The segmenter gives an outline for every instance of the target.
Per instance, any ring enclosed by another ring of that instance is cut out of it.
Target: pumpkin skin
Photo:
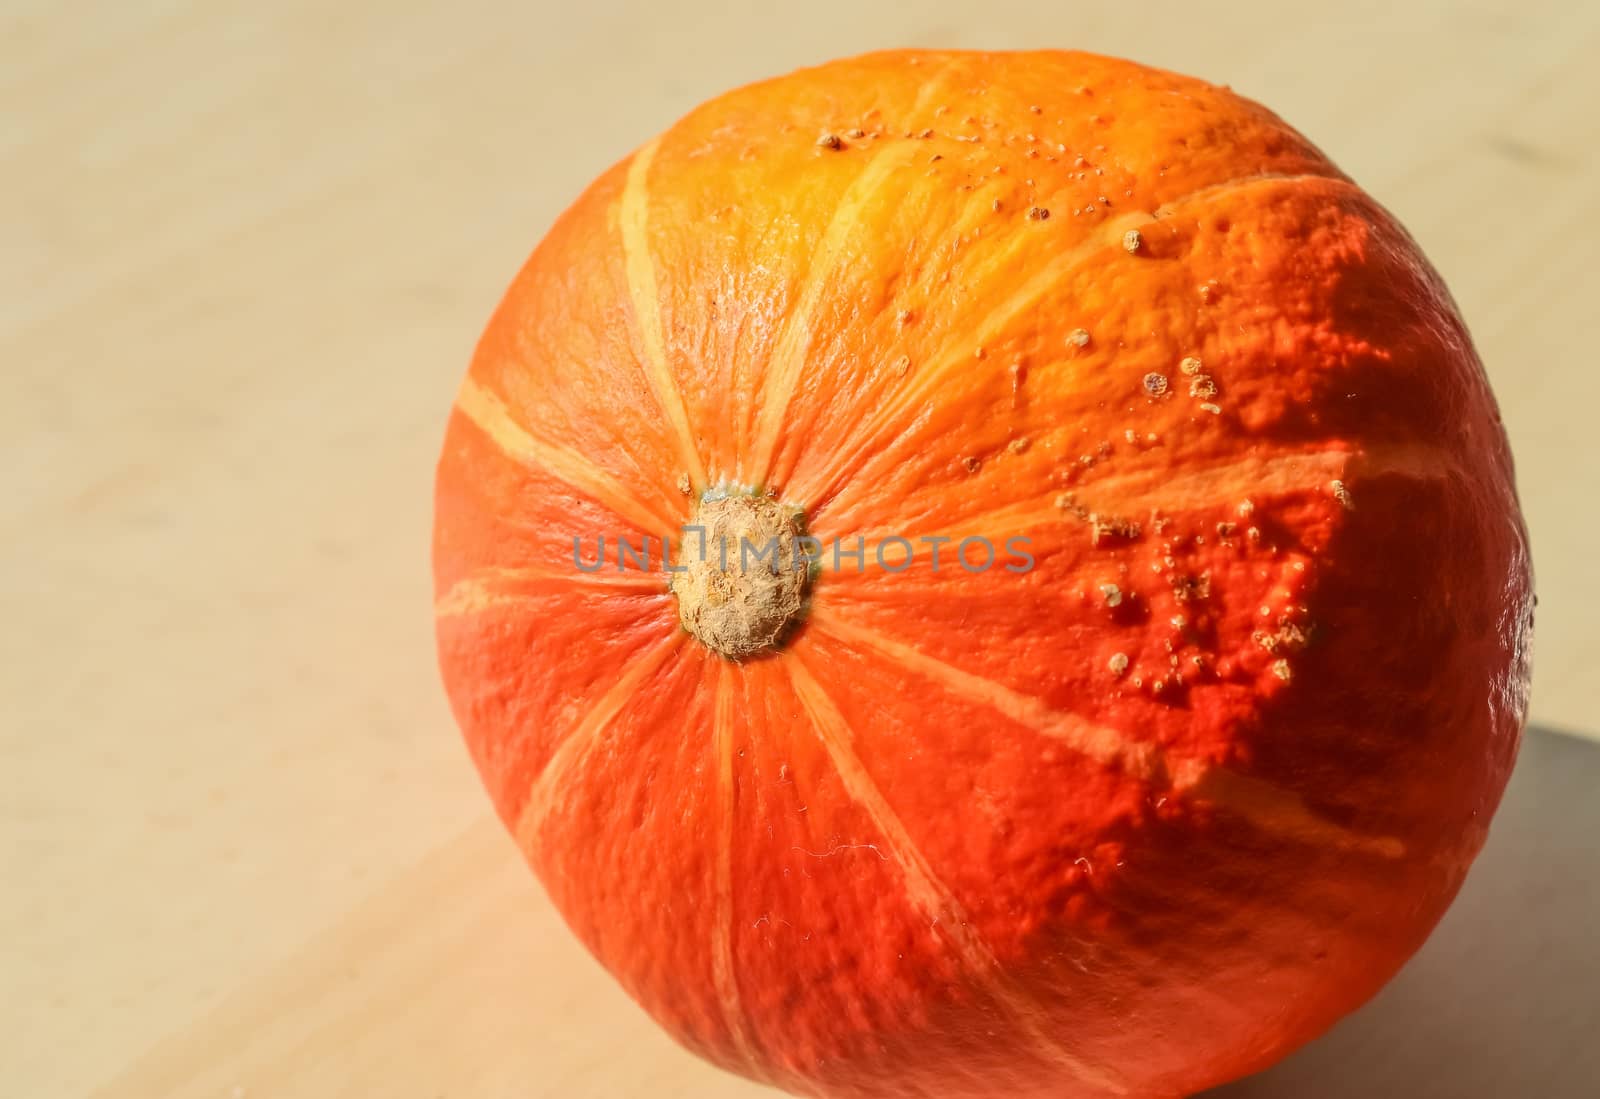
[[[798,1093],[834,1097],[1183,1096],[1267,1066],[1370,997],[1420,945],[1460,887],[1508,779],[1525,719],[1532,590],[1508,446],[1481,366],[1446,288],[1396,221],[1275,115],[1221,87],[1091,54],[895,51],[846,60],[744,88],[707,103],[593,183],[539,244],[489,323],[451,416],[436,481],[436,621],[441,667],[455,714],[496,808],[573,931],[665,1029],[715,1064]],[[684,630],[658,547],[692,519],[704,493],[731,484],[797,507],[820,542],[867,540],[865,565],[825,556],[804,613],[774,649],[733,661]],[[1028,538],[1026,571],[933,565],[927,536]],[[657,546],[649,567],[580,572],[600,535]],[[909,568],[884,567],[871,548],[896,534],[914,544]]]

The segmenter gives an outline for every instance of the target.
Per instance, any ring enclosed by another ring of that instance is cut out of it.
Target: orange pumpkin
[[[540,243],[490,322],[453,410],[437,478],[435,557],[439,653],[453,708],[496,807],[575,933],[665,1029],[716,1064],[802,1094],[842,1097],[1178,1096],[1260,1069],[1367,999],[1422,942],[1464,880],[1511,770],[1525,716],[1532,585],[1507,444],[1483,371],[1446,288],[1396,221],[1275,115],[1225,89],[1130,63],[1077,53],[882,52],[737,90],[703,106],[597,180]],[[722,561],[685,525],[785,552]]]

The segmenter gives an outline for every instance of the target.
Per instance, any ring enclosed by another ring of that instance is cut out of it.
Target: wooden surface
[[[1451,283],[1489,366],[1515,446],[1541,590],[1534,713],[1544,725],[1596,732],[1594,509],[1600,334],[1600,6],[1568,0],[1505,3],[961,4],[610,4],[284,3],[0,0],[0,761],[6,903],[0,907],[0,1091],[19,1096],[735,1097],[760,1093],[675,1051],[573,944],[493,823],[445,709],[432,664],[427,567],[430,475],[446,409],[477,332],[511,273],[562,206],[595,174],[700,100],[745,80],[880,45],[1072,46],[1117,53],[1232,84],[1289,117],[1407,223]],[[1227,1094],[1244,1097],[1589,1095],[1600,1071],[1582,1036],[1596,1032],[1600,747],[1554,737],[1532,743],[1483,867],[1433,943],[1377,1003],[1287,1066]]]

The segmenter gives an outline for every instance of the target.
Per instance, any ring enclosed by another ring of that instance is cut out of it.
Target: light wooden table
[[[1516,448],[1540,583],[1537,719],[1579,734],[1597,729],[1595,508],[1600,298],[1600,6],[1577,1],[1198,4],[865,3],[536,4],[0,0],[0,761],[6,903],[0,906],[0,1091],[21,1097],[514,1097],[753,1096],[757,1090],[677,1053],[574,946],[492,822],[446,712],[432,666],[427,568],[430,475],[446,408],[477,332],[510,274],[556,213],[592,176],[699,100],[742,81],[878,45],[1067,45],[1121,54],[1230,83],[1284,113],[1401,216],[1450,280],[1489,364]],[[1485,864],[1438,938],[1376,1006],[1242,1096],[1589,1094],[1599,1069],[1579,1039],[1600,1029],[1593,929],[1600,749],[1554,738],[1533,742]]]

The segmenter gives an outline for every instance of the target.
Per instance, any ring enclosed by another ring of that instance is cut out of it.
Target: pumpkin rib
[[[493,607],[514,606],[528,599],[525,593],[504,590],[503,585],[533,582],[560,584],[591,585],[604,589],[643,591],[666,594],[665,586],[658,575],[634,569],[623,572],[605,570],[589,573],[578,570],[557,570],[534,566],[512,567],[486,566],[456,582],[434,603],[434,614],[438,619],[475,614]]]
[[[1197,760],[1174,760],[1156,743],[1133,739],[1110,727],[1092,724],[987,678],[973,675],[922,653],[912,645],[845,622],[825,608],[815,608],[810,619],[813,627],[844,644],[872,649],[955,695],[984,705],[1102,765],[1114,767],[1142,781],[1181,792],[1192,792],[1216,807],[1233,813],[1269,834],[1398,858],[1405,852],[1402,844],[1390,837],[1370,837],[1318,817],[1298,795],[1260,780]]]
[[[540,468],[643,530],[659,533],[677,530],[678,523],[631,493],[616,480],[578,452],[539,440],[513,420],[505,403],[497,396],[482,386],[469,373],[457,395],[456,408],[481,431],[510,459]]]
[[[1133,741],[1111,728],[1090,725],[1073,716],[1053,711],[1038,701],[986,678],[976,676],[924,654],[910,644],[890,638],[868,628],[850,624],[823,605],[814,606],[809,625],[845,644],[871,649],[959,696],[975,700],[1099,763],[1113,766],[1145,781],[1159,781],[1164,774],[1157,745]]]
[[[894,170],[910,166],[923,151],[915,141],[897,141],[875,152],[839,201],[809,263],[797,304],[786,314],[769,359],[773,365],[762,375],[755,404],[758,409],[749,455],[749,468],[753,484],[770,484],[775,456],[784,435],[786,416],[808,358],[812,336],[812,319],[825,294],[834,289],[833,277],[844,258],[842,250],[853,232],[871,228],[862,223],[861,210],[888,183]],[[908,113],[908,120],[920,115],[944,89],[943,78],[958,65],[958,59],[949,60],[929,78]]]
[[[906,827],[850,745],[854,735],[849,723],[797,651],[783,662],[795,695],[849,794],[887,838],[896,855],[908,899],[957,954],[966,972],[1035,1044],[1082,1081],[1120,1095],[1128,1092],[1120,1076],[1087,1064],[1037,1024],[1040,1011],[1033,998],[1007,980],[991,948],[971,926],[964,911],[951,890],[940,881],[912,839]]]
[[[1110,489],[1108,510],[1120,511],[1153,509],[1171,513],[1206,509],[1236,497],[1264,498],[1316,489],[1326,489],[1331,481],[1349,478],[1397,475],[1417,480],[1440,480],[1454,475],[1456,467],[1443,450],[1428,444],[1405,443],[1370,447],[1245,457],[1211,465],[1190,462],[1180,472],[1163,474],[1154,469],[1107,475],[1082,487],[1087,491]],[[1127,496],[1114,491],[1125,485],[1132,490]]]
[[[789,487],[796,499],[805,500],[813,518],[838,505],[851,483],[870,483],[872,467],[897,462],[899,433],[885,441],[887,426],[913,410],[935,390],[948,371],[970,360],[970,347],[992,343],[1006,327],[1053,290],[1082,265],[1107,251],[1126,258],[1121,242],[1126,232],[1170,218],[1193,204],[1211,202],[1249,188],[1266,185],[1296,185],[1321,182],[1355,187],[1340,176],[1302,173],[1289,174],[1269,172],[1236,177],[1198,189],[1147,212],[1133,212],[1106,220],[1089,238],[1055,256],[980,320],[964,340],[949,340],[944,351],[884,403],[874,405],[865,422],[853,425],[849,433],[856,441],[853,445],[830,451],[832,460],[809,478],[801,476]],[[996,269],[1004,268],[1007,256],[991,262]],[[851,463],[866,455],[861,467],[851,470]],[[1013,249],[1028,239],[1019,234]]]
[[[1282,495],[1326,488],[1333,481],[1353,482],[1356,478],[1398,475],[1420,480],[1453,477],[1457,469],[1442,450],[1425,444],[1403,444],[1362,449],[1331,449],[1265,456],[1256,454],[1205,464],[1191,462],[1178,474],[1155,467],[1107,475],[1071,488],[1071,512],[1103,516],[1160,513],[1170,515],[1222,506],[1229,501],[1247,497],[1261,503]],[[933,552],[921,539],[943,537],[952,542],[977,534],[997,545],[1060,522],[1065,502],[1053,497],[1048,502],[1018,501],[984,512],[950,519],[964,525],[924,532],[909,524],[891,524],[860,533],[871,545],[894,534],[912,540],[911,562],[919,561]],[[834,577],[869,576],[882,565],[872,557],[858,570],[833,569],[833,559],[825,554],[819,563],[824,574]],[[895,588],[877,588],[882,595],[895,596]]]
[[[990,175],[970,184],[969,197],[949,223],[938,223],[928,210],[919,211],[928,238],[952,237],[958,242],[971,239],[990,226],[994,203],[1009,195],[1011,188],[1008,177]],[[897,306],[896,312],[908,318],[926,310],[928,299],[939,293],[938,283],[909,283],[897,293],[893,301],[885,304],[884,313]],[[769,479],[774,483],[785,485],[789,484],[797,464],[804,459],[806,448],[803,444],[786,453],[787,465],[773,470]],[[880,367],[889,369],[901,347],[897,344],[884,349]],[[917,204],[916,192],[908,189],[902,200],[914,208]],[[943,272],[942,262],[930,257],[930,273]],[[929,185],[925,176],[911,182],[910,187]],[[906,142],[912,150],[924,143],[919,139]],[[1019,228],[1019,242],[1030,231],[1026,228]],[[804,499],[799,493],[791,493],[798,502]],[[837,343],[840,335],[836,333],[832,342]]]
[[[1388,860],[1399,860],[1407,855],[1407,845],[1397,837],[1366,835],[1338,825],[1319,816],[1307,806],[1300,796],[1273,783],[1226,768],[1203,765],[1174,784],[1174,788],[1202,802],[1224,810],[1246,821],[1267,834],[1297,841],[1310,846],[1326,846]]]
[[[530,588],[522,599],[491,604],[472,614],[437,619],[442,664],[446,667],[472,666],[473,678],[452,681],[448,699],[505,825],[511,830],[537,777],[571,726],[611,688],[618,670],[678,632],[669,594],[638,595],[562,583]],[[582,650],[588,670],[558,685],[537,685],[528,672],[565,658]]]
[[[732,932],[734,918],[732,872],[735,815],[737,811],[732,730],[735,703],[732,678],[737,672],[724,661],[717,667],[712,732],[718,791],[722,811],[718,817],[719,833],[714,842],[714,894],[716,909],[712,919],[711,965],[714,988],[723,1019],[736,1051],[745,1063],[745,1070],[758,1080],[768,1080],[757,1056],[737,982]]]
[[[648,142],[633,155],[616,209],[628,290],[635,319],[635,331],[640,343],[642,368],[673,433],[679,455],[696,493],[707,488],[707,477],[693,437],[686,402],[669,363],[660,317],[661,304],[654,261],[650,253],[648,235],[648,171],[661,138]]]
[[[878,150],[846,192],[824,232],[795,307],[787,313],[771,354],[772,365],[761,379],[761,390],[755,402],[759,410],[748,455],[751,484],[766,484],[772,479],[772,467],[786,426],[785,419],[810,349],[812,317],[825,294],[833,290],[832,277],[843,258],[842,251],[852,232],[864,228],[859,218],[860,208],[878,192],[896,169],[909,166],[916,151],[908,142]]]
[[[954,938],[953,944],[968,961],[980,967],[991,964],[993,958],[987,947],[965,935],[965,913],[930,868],[875,782],[852,749],[853,731],[827,692],[798,655],[783,661],[795,694],[853,801],[864,808],[875,826],[887,837],[897,855],[911,905],[934,922],[949,921],[957,930],[944,932]]]
[[[679,629],[637,657],[612,687],[596,700],[568,734],[563,737],[531,785],[528,796],[515,823],[514,832],[523,851],[531,855],[537,850],[540,827],[553,806],[563,772],[577,763],[596,737],[635,696],[643,683],[665,665],[670,657],[679,652],[687,635]]]

